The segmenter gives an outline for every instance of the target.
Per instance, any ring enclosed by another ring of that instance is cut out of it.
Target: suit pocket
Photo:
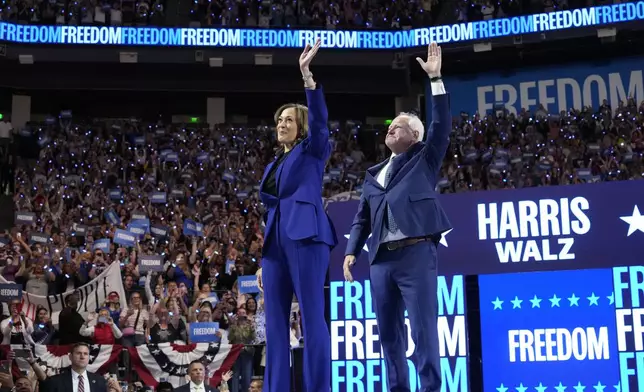
[[[307,201],[302,201],[296,200],[293,205],[287,224],[287,235],[294,240],[301,240],[316,237],[318,234],[318,227],[316,205]]]

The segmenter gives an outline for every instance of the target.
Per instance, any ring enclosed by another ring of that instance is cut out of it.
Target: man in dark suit
[[[71,369],[63,371],[61,374],[49,378],[42,383],[40,390],[48,392],[107,392],[108,388],[118,392],[122,392],[119,384],[116,380],[111,379],[106,383],[105,379],[101,376],[86,371],[89,361],[89,346],[85,343],[76,343],[72,348],[70,355],[71,365]]]
[[[204,384],[204,382],[206,375],[205,366],[199,361],[194,361],[190,363],[188,370],[190,378],[190,382],[186,384],[175,389],[175,392],[218,392],[218,388],[211,387]]]
[[[352,282],[351,268],[369,236],[371,294],[375,307],[380,339],[384,354],[389,392],[410,391],[409,372],[406,357],[405,308],[408,312],[415,351],[416,366],[420,377],[421,392],[438,392],[441,388],[441,379],[437,324],[437,245],[443,233],[452,228],[438,200],[435,190],[442,162],[449,144],[451,117],[448,97],[441,79],[441,49],[433,42],[429,47],[427,61],[416,58],[430,78],[432,93],[432,123],[428,130],[427,143],[423,142],[424,126],[418,117],[412,114],[403,113],[393,120],[387,133],[385,143],[392,152],[391,158],[367,170],[357,214],[353,222],[345,254],[344,273],[346,279]]]

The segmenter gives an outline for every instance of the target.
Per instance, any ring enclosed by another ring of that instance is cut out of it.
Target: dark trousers
[[[383,350],[389,392],[408,392],[410,388],[409,370],[406,355],[405,309],[407,310],[411,328],[411,336],[415,345],[416,366],[420,378],[421,392],[439,392],[441,388],[441,380],[437,322],[438,315],[437,282],[438,277],[436,267],[437,259],[435,243],[428,241],[390,251],[381,246],[375,259],[370,268],[370,278],[372,298],[375,307],[380,339]]]
[[[330,336],[324,313],[325,306],[324,283],[329,264],[330,250],[328,245],[307,240],[295,241],[288,238],[279,222],[269,235],[265,244],[262,265],[266,320],[266,366],[264,380],[264,392],[290,392],[290,318],[291,304],[294,291],[298,299],[302,316],[304,339],[304,390],[308,392],[330,392]]]
[[[230,389],[231,392],[247,392],[249,389],[253,374],[253,360],[255,351],[253,347],[243,348],[234,364],[233,369],[233,376],[229,383]]]

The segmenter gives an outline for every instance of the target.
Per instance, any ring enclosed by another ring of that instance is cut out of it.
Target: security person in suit
[[[122,392],[121,388],[117,380],[111,378],[106,382],[105,378],[101,376],[87,371],[86,369],[89,363],[89,345],[85,343],[76,343],[72,348],[70,355],[71,365],[71,369],[64,371],[60,374],[47,379],[41,383],[40,390],[48,392],[107,392],[108,384],[110,389],[118,392]]]
[[[324,169],[332,149],[329,139],[328,116],[322,88],[317,86],[308,66],[322,44],[319,39],[313,47],[307,45],[299,60],[307,98],[308,107],[291,103],[278,109],[275,115],[277,136],[281,149],[276,160],[267,165],[260,188],[260,197],[267,210],[265,217],[266,226],[262,262],[262,281],[264,292],[266,323],[266,365],[264,381],[264,392],[281,392],[290,391],[290,328],[289,323],[292,297],[295,292],[300,305],[304,324],[304,369],[305,391],[310,392],[328,392],[330,388],[330,336],[324,313],[325,306],[324,285],[329,263],[331,248],[337,244],[337,239],[331,222],[323,207],[321,195]]]
[[[376,250],[369,253],[371,289],[385,362],[389,392],[410,391],[409,372],[406,357],[405,308],[408,312],[411,328],[411,335],[416,348],[416,365],[420,378],[421,392],[438,392],[441,388],[441,379],[437,324],[437,245],[442,233],[450,229],[450,223],[438,201],[435,190],[441,165],[448,148],[451,118],[448,96],[441,80],[441,49],[433,42],[429,47],[427,61],[417,58],[423,69],[429,75],[432,90],[433,120],[429,128],[427,142],[423,142],[424,126],[416,115],[403,113],[393,120],[387,133],[385,143],[393,153],[389,159],[367,170],[361,198],[345,253],[344,278],[352,282],[351,268],[370,234],[368,248]]]
[[[179,387],[175,389],[175,392],[218,392],[218,389],[204,384],[206,373],[205,367],[202,362],[197,360],[190,363],[188,369],[190,379],[189,383]]]

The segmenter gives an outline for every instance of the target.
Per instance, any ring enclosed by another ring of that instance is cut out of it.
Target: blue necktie
[[[387,228],[390,233],[395,233],[398,229],[398,228],[388,203],[386,207],[387,215]],[[385,182],[384,186],[386,188],[393,176],[396,170],[394,166],[396,163],[396,157],[392,156],[385,177]]]

